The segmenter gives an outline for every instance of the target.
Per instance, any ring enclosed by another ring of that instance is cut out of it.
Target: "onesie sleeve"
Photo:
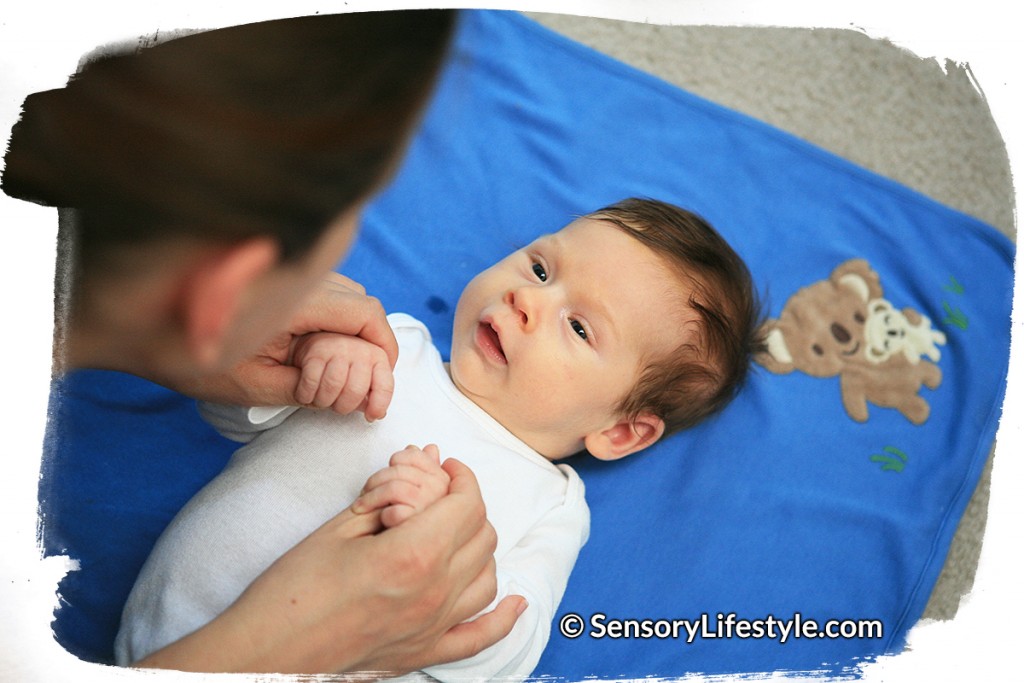
[[[299,409],[297,406],[252,407],[205,402],[201,401],[196,404],[201,417],[218,431],[224,437],[242,443],[247,443],[260,433],[279,425],[288,417]]]
[[[529,676],[537,664],[550,636],[552,622],[580,550],[589,536],[589,510],[584,498],[583,483],[571,468],[561,465],[569,480],[567,494],[563,504],[551,510],[502,558],[497,561],[497,596],[485,612],[494,608],[500,600],[509,595],[522,595],[528,602],[528,607],[519,618],[509,635],[499,642],[470,658],[425,669],[424,672],[442,681],[462,680],[521,679]]]

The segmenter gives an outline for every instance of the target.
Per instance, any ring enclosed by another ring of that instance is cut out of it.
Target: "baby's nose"
[[[528,330],[532,328],[536,320],[535,309],[536,304],[535,299],[528,287],[517,288],[507,291],[504,302],[512,308],[514,314],[518,317],[521,327]]]

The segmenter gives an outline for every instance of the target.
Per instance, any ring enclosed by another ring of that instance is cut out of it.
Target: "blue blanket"
[[[548,31],[512,12],[472,12],[465,14],[451,65],[396,181],[367,211],[361,236],[342,270],[380,297],[389,311],[405,311],[426,322],[445,356],[455,302],[469,278],[510,251],[590,210],[627,196],[651,196],[695,210],[714,224],[748,262],[773,318],[774,345],[736,401],[720,417],[617,463],[572,458],[587,487],[594,525],[556,618],[551,642],[535,673],[577,680],[589,675],[626,677],[779,670],[827,670],[840,675],[861,659],[899,650],[908,630],[920,617],[993,440],[1002,400],[1008,357],[1013,245],[990,227],[760,122],[710,103]],[[128,376],[81,371],[56,382],[40,490],[45,552],[70,554],[82,563],[62,584],[55,634],[70,651],[90,660],[108,661],[121,605],[148,550],[176,510],[223,466],[233,447],[200,422],[190,400]],[[816,637],[805,624],[847,619],[877,621],[882,631],[854,633],[849,624],[831,626],[855,637]],[[842,355],[856,345],[877,355],[858,364]],[[701,620],[704,628],[690,640],[680,620]],[[781,633],[799,618],[803,631]]]

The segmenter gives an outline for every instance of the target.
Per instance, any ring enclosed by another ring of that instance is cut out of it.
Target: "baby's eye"
[[[570,320],[570,324],[573,330],[579,337],[585,341],[589,340],[588,339],[588,335],[584,327],[576,320]]]
[[[532,266],[532,270],[541,282],[545,282],[547,279],[547,273],[543,265],[539,263],[534,263]]]

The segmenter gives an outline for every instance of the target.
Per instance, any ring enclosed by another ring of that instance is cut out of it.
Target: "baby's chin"
[[[450,360],[444,364],[448,375],[456,389],[465,397],[487,413],[497,421],[507,428],[508,420],[502,405],[493,401],[474,391],[472,387],[463,383],[459,370],[464,366],[464,362],[471,362],[470,353],[456,344],[453,344]]]
[[[549,444],[542,443],[543,439],[534,439],[528,429],[520,429],[515,426],[514,411],[500,403],[482,400],[481,397],[475,395],[460,383],[457,370],[460,354],[457,348],[453,347],[451,360],[444,365],[449,376],[458,391],[505,428],[514,436],[522,441],[528,446],[549,460],[558,460],[575,453],[576,451],[553,455],[548,452]]]

